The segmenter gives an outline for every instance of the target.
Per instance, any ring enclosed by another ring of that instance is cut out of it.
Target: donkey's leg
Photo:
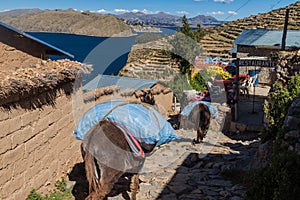
[[[134,174],[131,180],[130,188],[131,190],[131,200],[136,200],[136,195],[139,188],[139,176],[138,174]]]
[[[113,189],[114,185],[118,180],[124,172],[108,167],[98,162],[99,166],[100,164],[101,174],[100,181],[100,185],[98,193],[99,197],[102,198],[106,197],[111,191]]]
[[[196,139],[193,140],[192,144],[197,144],[201,143],[204,137],[203,131],[202,130],[200,126],[197,130],[197,135]]]

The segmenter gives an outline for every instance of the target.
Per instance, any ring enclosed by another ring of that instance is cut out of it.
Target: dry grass
[[[111,36],[115,34],[118,34],[124,31],[131,31],[131,28],[122,21],[113,16],[104,15],[87,12],[79,12],[72,10],[48,10],[43,12],[31,13],[15,17],[10,17],[0,16],[1,21],[10,25],[16,28],[26,32],[48,32],[69,33],[86,35],[99,36]]]

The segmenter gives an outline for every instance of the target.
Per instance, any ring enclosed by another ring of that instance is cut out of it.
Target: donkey
[[[113,188],[114,185],[125,172],[128,172],[133,174],[130,187],[131,191],[131,199],[136,199],[136,195],[138,190],[139,184],[138,172],[142,167],[146,157],[136,156],[133,154],[127,141],[121,130],[113,122],[106,120],[101,120],[88,131],[81,146],[82,150],[82,154],[85,164],[86,175],[89,185],[89,195],[85,200],[101,200],[106,198]],[[142,147],[144,152],[147,153],[151,152],[154,148],[155,144],[144,145]]]
[[[180,114],[179,117],[179,122],[181,127],[185,129],[186,128],[192,128],[196,130],[197,131],[197,135],[195,139],[194,138],[192,144],[197,144],[203,141],[203,140],[206,135],[207,131],[208,131],[211,119],[211,114],[209,109],[208,106],[202,103],[199,103],[194,106],[187,116]]]

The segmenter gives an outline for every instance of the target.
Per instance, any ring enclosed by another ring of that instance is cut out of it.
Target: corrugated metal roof
[[[283,31],[281,30],[256,29],[248,29],[246,30],[245,30],[238,36],[234,42],[234,44],[238,45],[257,46],[281,46]],[[286,42],[286,46],[289,47],[300,47],[300,31],[296,30],[288,30],[287,33]]]
[[[236,45],[228,52],[231,53],[237,53],[237,46]]]
[[[50,48],[63,54],[72,58],[74,58],[74,55],[71,54],[56,47],[37,38],[22,31],[8,25],[2,22],[0,22],[0,26],[2,26],[19,34],[24,36],[25,37],[35,41],[44,45]]]
[[[92,80],[83,86],[83,90],[93,90],[98,88],[102,88],[115,85],[120,87],[121,89],[122,90],[127,89],[131,89],[140,90],[146,88],[150,88],[155,85],[158,81],[154,80],[141,79],[137,78],[132,78],[116,76],[104,75],[99,74],[98,76],[97,76]]]

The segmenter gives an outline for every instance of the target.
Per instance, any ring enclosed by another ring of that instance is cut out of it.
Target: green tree
[[[189,25],[188,21],[185,15],[184,15],[182,19],[182,28],[181,32],[187,36],[191,37],[192,39],[193,37],[193,35],[192,30]]]

